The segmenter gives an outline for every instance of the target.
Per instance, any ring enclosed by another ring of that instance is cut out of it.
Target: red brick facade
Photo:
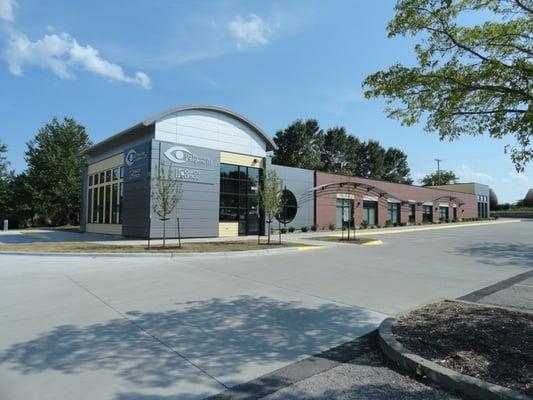
[[[363,218],[363,200],[365,196],[376,199],[378,204],[377,219],[378,225],[385,226],[388,216],[388,200],[400,202],[400,222],[407,223],[409,214],[409,204],[415,205],[415,223],[421,223],[423,215],[423,205],[431,203],[433,214],[433,221],[439,221],[439,204],[448,204],[449,220],[453,219],[453,209],[456,208],[458,220],[477,217],[477,200],[475,195],[463,193],[381,181],[354,177],[349,177],[321,172],[315,172],[316,194],[315,220],[320,229],[327,229],[330,224],[335,224],[336,218],[336,204],[337,194],[353,196],[354,200],[354,219],[355,225],[361,225]],[[341,183],[350,183],[342,187]],[[353,183],[361,184],[354,187]]]

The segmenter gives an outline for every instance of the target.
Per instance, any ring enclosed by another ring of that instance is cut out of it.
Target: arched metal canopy
[[[169,115],[179,112],[196,110],[201,111],[208,111],[225,115],[230,117],[240,122],[251,129],[255,133],[266,143],[266,151],[272,151],[277,149],[277,145],[273,141],[264,131],[251,121],[243,116],[233,111],[223,107],[211,105],[206,105],[200,104],[198,105],[186,105],[174,107],[153,115],[138,123],[92,146],[82,154],[90,153],[103,147],[109,144],[120,142],[130,136],[135,137],[135,133],[143,129],[139,128],[146,128]]]

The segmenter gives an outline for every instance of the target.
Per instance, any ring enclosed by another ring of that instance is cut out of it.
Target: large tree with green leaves
[[[459,178],[452,170],[441,170],[426,175],[422,177],[421,182],[423,186],[431,186],[453,184],[459,182]]]
[[[349,173],[350,169],[349,161],[351,140],[344,127],[335,127],[327,129],[327,130],[324,136],[324,144],[321,152],[322,166],[324,171],[334,173],[345,174]]]
[[[27,173],[27,178],[33,192],[33,199],[35,206],[35,210],[41,218],[49,220],[51,224],[56,225],[75,223],[79,222],[79,214],[81,194],[81,173],[84,162],[82,152],[90,147],[91,143],[84,127],[71,118],[65,118],[61,121],[54,117],[53,120],[40,129],[34,139],[28,143],[25,158],[28,166]]]
[[[295,121],[285,129],[277,131],[273,140],[278,147],[273,158],[273,162],[280,165],[310,169],[320,169],[322,164],[321,159],[321,154],[323,143],[323,132],[319,125],[317,120],[312,119],[304,120],[298,120]]]
[[[385,150],[378,141],[373,140],[369,140],[362,145],[359,154],[360,159],[359,170],[357,175],[365,178],[382,179],[385,173],[385,167],[384,163],[385,159]]]
[[[390,147],[385,153],[384,160],[384,172],[382,178],[384,180],[392,182],[408,184],[412,184],[412,180],[410,176],[410,169],[408,165],[407,159],[407,155],[399,149]]]
[[[533,1],[526,0],[399,0],[395,7],[396,14],[387,27],[389,37],[410,35],[418,38],[418,43],[414,48],[418,60],[415,66],[394,65],[387,70],[377,72],[367,77],[364,83],[366,98],[384,96],[388,103],[387,112],[390,117],[399,119],[405,125],[413,125],[427,115],[426,131],[437,131],[441,139],[454,139],[464,134],[474,135],[487,134],[494,138],[501,138],[513,134],[516,143],[511,148],[511,156],[517,170],[523,170],[526,163],[533,159],[532,135],[533,131]]]
[[[4,218],[9,214],[8,210],[9,188],[8,189],[11,176],[9,172],[9,162],[7,159],[7,146],[0,141],[0,220]]]

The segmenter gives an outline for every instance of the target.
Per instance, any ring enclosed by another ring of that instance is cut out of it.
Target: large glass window
[[[296,215],[297,211],[297,203],[296,198],[292,192],[288,189],[284,189],[282,196],[282,205],[281,210],[277,218],[279,221],[285,225],[293,221]]]
[[[363,222],[368,225],[376,225],[377,223],[377,202],[375,201],[363,201]]]
[[[430,205],[424,205],[423,208],[423,222],[432,222],[433,220],[433,215],[432,206]]]
[[[219,221],[234,221],[239,223],[239,234],[244,235],[259,233],[260,227],[260,213],[258,203],[258,192],[260,180],[260,170],[257,168],[227,164],[220,164],[220,202]]]
[[[122,223],[121,209],[122,199],[122,173],[123,167],[116,167],[90,175],[88,180],[87,201],[87,223],[110,224],[118,224]]]
[[[390,221],[390,223],[399,223],[400,221],[400,205],[399,203],[395,203],[389,202],[388,205],[388,221]]]
[[[442,221],[448,220],[449,218],[449,211],[448,207],[441,206],[440,208],[439,206],[439,219]]]
[[[414,204],[410,204],[409,207],[409,222],[412,223],[416,222],[416,205]]]
[[[354,199],[350,199],[336,198],[336,228],[339,229],[344,228],[342,227],[348,228],[348,226],[353,227],[354,225],[353,213],[354,203]]]

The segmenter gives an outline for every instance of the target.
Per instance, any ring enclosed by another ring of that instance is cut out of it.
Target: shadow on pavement
[[[128,320],[120,318],[86,326],[68,325],[59,326],[28,341],[13,344],[0,353],[0,366],[16,370],[25,375],[51,370],[69,375],[91,370],[109,370],[110,374],[139,389],[139,393],[116,393],[117,399],[184,399],[191,396],[180,392],[174,397],[160,397],[144,392],[153,389],[195,384],[201,385],[208,380],[213,385],[215,380],[199,370],[196,365],[229,387],[250,379],[250,368],[258,376],[277,368],[283,363],[290,363],[307,354],[312,354],[368,332],[376,327],[383,316],[364,310],[332,304],[304,305],[300,302],[275,300],[267,297],[241,296],[229,300],[215,298],[203,301],[180,303],[180,309],[161,312],[130,311],[126,313]],[[214,393],[212,389],[204,394]],[[224,386],[217,384],[221,391]]]
[[[456,248],[454,251],[456,254],[477,257],[479,262],[490,265],[497,266],[507,266],[511,265],[528,268],[533,268],[533,244],[521,242],[509,243],[485,242]]]
[[[23,230],[4,233],[0,233],[0,244],[13,244],[36,243],[49,243],[74,241],[78,242],[93,241],[105,241],[118,240],[121,238],[108,235],[102,235],[89,233],[71,232],[56,230]]]

